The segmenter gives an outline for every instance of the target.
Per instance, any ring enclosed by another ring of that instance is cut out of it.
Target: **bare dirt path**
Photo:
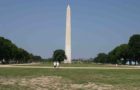
[[[129,66],[125,67],[58,67],[61,69],[140,69],[140,67],[138,66]],[[10,68],[45,68],[52,69],[55,67],[47,66],[32,66],[22,65],[22,63],[20,67],[20,65],[0,65],[0,68],[6,67],[4,68],[8,67],[7,68],[9,67]]]

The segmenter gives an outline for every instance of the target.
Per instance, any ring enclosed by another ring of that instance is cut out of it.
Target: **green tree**
[[[118,46],[110,52],[109,53],[109,59],[111,63],[116,64],[126,64],[127,60],[131,57],[129,57],[130,53],[129,49],[128,44],[120,44],[122,45]],[[122,60],[123,58],[123,62]]]
[[[129,43],[128,44],[130,49],[132,53],[131,52],[132,57],[135,62],[136,65],[136,60],[140,65],[140,35],[138,34],[134,34],[136,35],[131,36],[129,40]]]
[[[14,58],[14,51],[16,51],[17,47],[9,40],[2,37],[0,37],[0,59],[5,59],[6,63],[9,63],[9,60]]]
[[[129,53],[130,51],[128,47],[128,44],[122,44],[116,48],[116,56],[118,60],[121,64],[126,64],[126,63],[129,58]]]
[[[95,63],[109,63],[107,62],[108,58],[108,55],[104,53],[99,53],[98,55],[94,60]]]
[[[53,61],[57,61],[61,63],[63,61],[65,60],[63,59],[66,59],[65,51],[60,49],[59,50],[55,50],[53,54]]]
[[[33,60],[31,61],[35,62],[39,62],[43,61],[41,57],[42,56],[39,56],[35,55],[37,56],[32,56],[32,57]]]
[[[116,64],[117,62],[117,58],[114,52],[115,51],[111,51],[110,53],[109,51],[108,58],[109,59],[108,62],[112,64]]]
[[[24,63],[31,62],[28,60],[32,60],[31,59],[34,55],[31,54],[25,50],[21,48],[19,48],[9,40],[4,38],[5,37],[0,37],[0,60],[1,60],[5,59],[6,63],[9,63],[11,59],[13,61],[14,60],[18,63]]]

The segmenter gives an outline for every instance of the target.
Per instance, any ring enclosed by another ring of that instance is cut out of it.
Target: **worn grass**
[[[30,88],[21,86],[15,85],[0,85],[0,90],[30,90]]]
[[[92,82],[98,84],[109,84],[114,86],[116,88],[114,89],[127,90],[140,90],[140,70],[138,69],[119,69],[106,69],[108,70],[100,69],[48,69],[30,68],[0,68],[0,78],[27,78],[43,76],[60,76],[65,79],[68,80],[68,79],[72,81],[72,83],[76,83],[81,84]],[[0,84],[0,87],[4,90],[9,90],[11,89],[7,89],[7,85],[6,87]],[[19,86],[10,86],[14,89],[13,90],[19,89]],[[28,88],[24,87],[24,89],[22,86],[21,90],[25,90]]]

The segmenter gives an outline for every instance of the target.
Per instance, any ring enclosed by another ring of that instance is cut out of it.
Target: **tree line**
[[[11,62],[16,63],[28,63],[34,61],[38,61],[42,59],[40,56],[36,56],[23,49],[18,47],[9,40],[4,38],[5,37],[0,37],[0,61],[3,63],[7,63],[7,64]]]
[[[131,66],[133,61],[134,62],[136,66],[137,63],[140,64],[140,35],[138,34],[134,34],[136,35],[131,36],[128,42],[128,44],[122,44],[118,46],[108,53],[109,54],[104,53],[100,53],[97,55],[98,56],[94,58],[94,62],[97,63],[104,63],[119,64],[123,64],[125,65],[128,61]]]

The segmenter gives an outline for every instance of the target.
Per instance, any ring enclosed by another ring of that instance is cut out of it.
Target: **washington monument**
[[[67,0],[67,5],[66,18],[66,33],[65,46],[65,51],[67,59],[63,62],[67,63],[71,63],[71,10],[69,2],[69,0]]]

